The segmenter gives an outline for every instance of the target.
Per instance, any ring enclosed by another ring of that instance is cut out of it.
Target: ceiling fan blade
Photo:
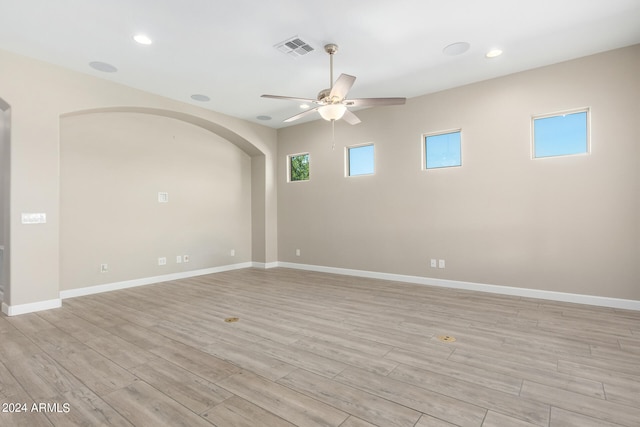
[[[406,98],[399,98],[363,98],[346,100],[343,102],[345,105],[358,107],[371,106],[399,105],[405,104]]]
[[[284,96],[274,95],[263,94],[261,97],[266,98],[276,99],[289,100],[302,102],[309,103],[314,103],[317,101],[313,99]]]
[[[352,112],[347,109],[344,114],[342,118],[344,121],[352,125],[358,124],[362,121]]]
[[[313,112],[317,111],[319,107],[318,107],[304,111],[289,118],[283,121],[286,123],[294,121],[306,116],[312,113]]]
[[[338,78],[334,84],[330,93],[330,97],[332,98],[336,97],[340,100],[344,99],[350,89],[353,85],[357,77],[346,74],[341,74]]]

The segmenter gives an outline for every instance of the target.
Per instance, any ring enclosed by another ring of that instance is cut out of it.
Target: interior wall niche
[[[99,112],[66,116],[61,119],[61,290],[66,290],[199,270],[251,261],[251,180],[252,161],[250,155],[230,141],[202,127],[170,117],[134,112]]]

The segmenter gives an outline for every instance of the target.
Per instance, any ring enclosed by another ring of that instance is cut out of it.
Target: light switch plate
[[[21,216],[21,220],[22,224],[42,224],[46,223],[46,213],[22,213]]]

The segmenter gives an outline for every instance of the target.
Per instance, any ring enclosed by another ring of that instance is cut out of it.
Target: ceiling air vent
[[[302,40],[297,36],[288,39],[273,46],[280,51],[291,56],[296,57],[302,56],[307,54],[315,50],[308,43]]]

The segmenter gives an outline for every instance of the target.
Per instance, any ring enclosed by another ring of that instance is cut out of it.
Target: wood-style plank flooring
[[[640,312],[628,311],[277,268],[269,270],[246,269],[65,300],[60,309],[0,319],[0,426],[171,426],[268,427],[295,426],[388,427],[392,426],[435,427],[607,427],[640,425]],[[438,336],[453,336],[456,342],[441,342]],[[237,323],[224,322],[227,317],[239,317]],[[15,411],[18,403],[26,412]]]

